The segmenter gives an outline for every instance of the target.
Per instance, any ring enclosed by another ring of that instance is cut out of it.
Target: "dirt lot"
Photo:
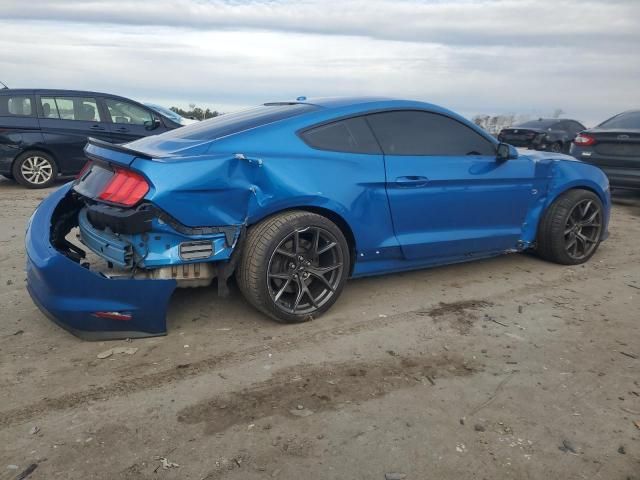
[[[546,263],[531,255],[515,255],[463,265],[349,282],[342,298],[327,316],[308,324],[280,326],[249,309],[235,288],[230,300],[217,299],[213,289],[178,291],[171,302],[168,337],[101,343],[82,342],[48,321],[32,303],[24,288],[23,230],[30,213],[47,192],[23,190],[3,179],[0,183],[0,432],[0,479],[15,479],[31,465],[38,465],[28,479],[268,479],[385,479],[385,473],[405,474],[407,479],[640,479],[640,196],[629,194],[616,198],[610,236],[590,263],[573,269]],[[134,354],[121,353],[102,360],[96,355],[115,346],[138,348]]]

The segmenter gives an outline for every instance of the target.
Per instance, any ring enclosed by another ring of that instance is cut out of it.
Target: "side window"
[[[54,97],[41,97],[40,99],[42,110],[42,118],[52,118],[56,119],[60,118],[58,112],[56,103]]]
[[[33,106],[31,97],[23,95],[2,95],[0,98],[0,116],[33,116]]]
[[[153,121],[152,114],[147,110],[136,105],[116,99],[104,98],[112,122],[116,124],[146,125],[144,124]]]
[[[451,156],[480,155],[495,156],[495,147],[493,143],[467,126],[453,119],[443,115],[420,111],[393,111],[369,115],[367,118],[385,154],[396,155],[437,156]]]
[[[46,97],[42,96],[40,100],[43,118],[50,118],[66,120],[99,122],[100,118],[96,99],[88,97]]]
[[[335,122],[319,126],[306,131],[301,134],[302,139],[310,146],[317,149],[333,151],[353,153],[376,154],[382,153],[378,144],[364,118],[360,117],[356,117]]]

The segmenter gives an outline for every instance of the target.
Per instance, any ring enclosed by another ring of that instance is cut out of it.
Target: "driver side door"
[[[367,119],[381,145],[384,154],[387,179],[386,186],[395,232],[405,258],[409,260],[447,262],[517,248],[526,214],[538,194],[535,185],[535,163],[525,157],[500,162],[496,161],[496,144],[459,120],[442,114],[420,110],[405,110],[370,114]]]

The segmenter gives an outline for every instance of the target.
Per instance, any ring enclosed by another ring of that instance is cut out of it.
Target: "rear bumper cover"
[[[35,304],[56,323],[82,339],[99,340],[156,336],[166,334],[166,311],[171,295],[176,287],[176,280],[113,279],[92,271],[57,250],[51,242],[51,228],[60,213],[56,209],[69,193],[72,183],[65,185],[42,202],[30,219],[25,240],[27,256],[27,288]],[[119,319],[95,317],[95,312],[117,312],[126,314]]]

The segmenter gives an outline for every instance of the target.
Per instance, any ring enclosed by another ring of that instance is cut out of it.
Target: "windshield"
[[[628,112],[617,115],[599,125],[599,127],[603,128],[612,129],[640,129],[640,111],[634,111],[632,112]]]
[[[160,136],[165,140],[173,138],[185,140],[212,140],[277,121],[315,110],[320,107],[307,104],[267,104],[237,112],[220,115],[204,121],[167,132]]]
[[[158,105],[149,103],[145,103],[145,105],[151,108],[157,112],[174,121],[179,123],[186,118],[173,111],[165,107]]]
[[[546,129],[551,127],[559,121],[556,119],[540,119],[538,120],[528,121],[515,126],[518,128],[535,128]]]

